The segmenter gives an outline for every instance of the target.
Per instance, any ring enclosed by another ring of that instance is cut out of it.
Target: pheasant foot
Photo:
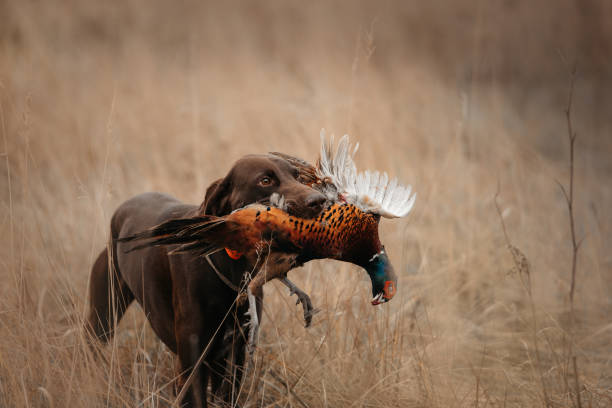
[[[311,323],[313,315],[319,312],[320,310],[313,307],[311,300],[308,294],[303,291],[287,278],[284,278],[280,280],[284,285],[288,287],[291,295],[296,294],[297,298],[296,305],[300,303],[302,304],[304,315],[305,327],[309,327]]]

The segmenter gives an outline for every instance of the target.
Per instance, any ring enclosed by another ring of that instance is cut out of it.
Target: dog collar
[[[240,259],[242,257],[242,253],[232,250],[228,248],[225,248],[225,250],[227,254],[231,259],[236,260]]]
[[[211,254],[206,254],[205,259],[221,281],[227,285],[228,287],[234,291],[239,293],[240,291],[239,287],[238,287],[229,280],[226,276],[221,273],[215,265],[210,257]],[[221,250],[219,250],[213,253],[217,253]]]

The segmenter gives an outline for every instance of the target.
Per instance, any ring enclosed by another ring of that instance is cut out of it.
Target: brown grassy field
[[[359,140],[358,166],[383,170],[413,185],[418,194],[415,208],[408,218],[382,222],[381,236],[400,275],[399,294],[389,305],[370,307],[369,285],[360,269],[332,261],[315,261],[289,274],[321,310],[310,329],[303,328],[300,309],[277,282],[267,284],[261,343],[239,397],[246,407],[612,407],[612,107],[612,4],[605,1],[459,1],[313,2],[306,5],[296,1],[232,2],[39,2],[3,0],[0,11],[0,407],[161,407],[173,404],[174,356],[155,338],[138,306],[131,307],[113,341],[96,360],[85,344],[81,329],[90,266],[106,242],[110,217],[118,204],[139,192],[165,191],[194,204],[202,201],[207,184],[225,174],[233,161],[245,154],[281,151],[315,161],[321,128]],[[578,249],[574,313],[569,300],[573,254],[567,206],[559,183],[569,188],[569,140],[565,113],[573,64],[578,66],[571,115],[576,134],[574,211]],[[508,248],[494,199],[497,190],[501,213],[514,253]]]

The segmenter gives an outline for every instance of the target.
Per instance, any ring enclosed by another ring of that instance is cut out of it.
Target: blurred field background
[[[257,375],[249,374],[239,397],[246,407],[612,407],[612,182],[612,3],[603,0],[311,2],[13,1],[0,1],[0,237],[0,406],[7,407],[164,407],[173,402],[174,359],[150,330],[142,312],[135,304],[123,320],[115,339],[96,360],[84,343],[81,331],[89,269],[106,241],[110,216],[119,203],[138,193],[152,190],[168,192],[190,203],[200,203],[209,183],[225,174],[233,162],[244,154],[280,151],[315,161],[321,128],[359,141],[358,166],[381,169],[412,184],[419,196],[409,218],[382,222],[382,238],[401,277],[398,296],[387,305],[372,308],[368,283],[362,270],[332,261],[316,261],[289,274],[321,310],[310,329],[303,329],[300,306],[276,283],[267,284],[261,343],[255,358]],[[572,250],[567,208],[558,183],[569,186],[569,147],[565,114],[573,64],[578,66],[572,109],[573,126],[577,133],[575,165],[575,217],[579,249],[573,318],[569,302]],[[496,191],[510,241],[525,258],[517,271],[494,202]]]

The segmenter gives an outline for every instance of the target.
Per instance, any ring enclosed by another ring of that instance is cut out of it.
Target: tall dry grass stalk
[[[241,155],[276,150],[315,160],[320,127],[339,134],[349,131],[360,143],[359,166],[385,170],[412,184],[420,197],[409,219],[382,223],[381,236],[400,275],[399,293],[390,304],[375,308],[368,305],[368,285],[362,270],[330,261],[311,262],[290,275],[321,310],[308,330],[302,326],[301,309],[279,284],[267,284],[260,347],[236,399],[246,406],[333,407],[562,407],[603,407],[612,405],[611,343],[612,339],[612,220],[610,91],[611,9],[607,1],[544,1],[540,10],[530,2],[347,2],[300,4],[270,0],[256,4],[191,2],[0,2],[0,130],[2,137],[0,188],[0,407],[60,407],[64,406],[161,407],[174,404],[175,357],[157,340],[138,306],[131,306],[109,346],[90,351],[81,332],[89,268],[106,243],[110,216],[119,202],[147,190],[165,191],[193,204],[201,201],[207,184],[224,174]],[[580,62],[581,72],[572,89],[571,122],[581,135],[572,142],[573,168],[567,168],[567,74],[557,55],[558,48]],[[567,200],[554,181],[571,179],[572,234],[568,229]]]

